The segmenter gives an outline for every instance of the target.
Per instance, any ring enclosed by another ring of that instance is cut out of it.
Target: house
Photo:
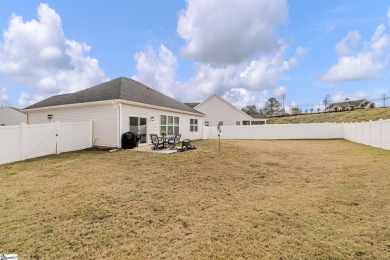
[[[230,103],[224,99],[215,94],[204,101],[200,103],[183,103],[188,106],[193,108],[205,114],[204,119],[204,126],[215,126],[219,124],[227,126],[228,125],[255,125],[266,124],[267,119],[266,116],[260,115],[253,116],[249,115],[238,109]]]
[[[374,104],[365,99],[351,101],[348,99],[347,99],[343,102],[331,103],[326,109],[326,111],[346,111],[363,108],[369,108]]]
[[[64,122],[93,121],[93,141],[95,146],[116,147],[121,147],[121,138],[122,134],[129,131],[138,132],[141,136],[141,143],[150,143],[150,134],[159,134],[164,130],[167,134],[176,133],[180,133],[182,139],[190,139],[194,140],[203,138],[203,114],[145,85],[131,79],[122,77],[73,93],[54,96],[39,102],[24,109],[28,116],[28,124],[38,124],[59,121]]]
[[[27,123],[27,115],[20,110],[16,108],[6,106],[4,107],[0,107],[0,126],[16,125],[20,125],[22,123]]]

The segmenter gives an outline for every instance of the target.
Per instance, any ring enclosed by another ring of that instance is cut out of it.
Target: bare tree
[[[328,93],[324,98],[322,102],[323,106],[324,104],[324,109],[327,109],[331,102],[331,97]]]

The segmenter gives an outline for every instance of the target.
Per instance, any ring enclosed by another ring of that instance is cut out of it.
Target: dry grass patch
[[[199,148],[191,152],[172,154],[139,153],[123,151],[113,153],[85,151],[52,156],[0,166],[0,253],[17,253],[21,259],[41,259],[76,258],[85,259],[106,258],[231,258],[280,258],[285,259],[296,258],[311,259],[316,258],[339,259],[347,258],[390,259],[390,179],[389,164],[390,152],[339,140],[331,141],[222,141],[222,152],[218,152],[218,143],[214,141],[202,141],[194,144]]]

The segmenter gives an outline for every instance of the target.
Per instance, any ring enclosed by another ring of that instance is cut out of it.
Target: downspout
[[[122,103],[119,103],[119,146],[117,147],[121,148],[121,143],[122,127]]]
[[[116,103],[117,113],[117,148],[121,148],[121,135],[122,125],[121,127],[122,119],[122,110],[121,103]]]

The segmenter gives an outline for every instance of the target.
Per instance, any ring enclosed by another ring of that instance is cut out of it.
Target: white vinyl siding
[[[8,126],[11,125],[19,125],[22,123],[27,123],[27,115],[14,109],[7,107],[0,107],[0,125]]]
[[[191,118],[196,118],[202,124],[202,118],[200,115],[199,117],[182,113],[177,112],[173,112],[161,109],[148,108],[144,107],[124,104],[122,106],[122,133],[129,131],[129,116],[142,117],[147,118],[147,143],[150,143],[150,134],[156,134],[160,135],[160,127],[161,115],[173,116],[179,118],[179,134],[181,134],[181,140],[188,139],[194,140],[198,140],[203,139],[203,129],[201,125],[198,132],[190,132],[190,128],[189,124],[183,122],[189,122]]]
[[[227,102],[215,95],[212,97],[195,107],[196,110],[205,114],[204,120],[209,122],[209,126],[217,126],[219,121],[223,121],[224,126],[235,126],[237,121],[250,121],[253,119],[248,115],[247,115]]]
[[[51,108],[47,108],[28,112],[28,124],[37,124],[48,123],[48,114],[52,114],[54,121],[67,122],[84,122],[92,120],[93,122],[93,139],[94,145],[98,146],[117,147],[118,130],[117,126],[118,108],[110,104],[104,104],[100,105],[82,106],[73,107]]]
[[[83,104],[79,106],[52,108],[46,108],[28,112],[29,115],[28,124],[35,124],[48,123],[47,115],[52,113],[54,121],[68,122],[93,121],[93,138],[95,145],[100,146],[117,147],[119,141],[120,146],[120,139],[122,134],[129,131],[130,125],[130,117],[141,117],[146,118],[147,124],[147,143],[151,143],[149,135],[154,133],[159,135],[160,127],[160,115],[167,115],[179,118],[179,133],[182,134],[182,140],[187,138],[193,140],[198,140],[203,138],[203,128],[196,132],[190,132],[189,125],[181,122],[188,122],[192,118],[196,118],[202,123],[202,117],[175,112],[139,106],[123,104],[115,106],[111,103],[108,104],[90,105]],[[121,114],[121,126],[117,125]]]

